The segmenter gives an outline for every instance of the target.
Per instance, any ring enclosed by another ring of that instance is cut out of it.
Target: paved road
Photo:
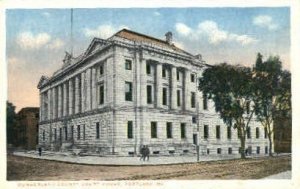
[[[267,177],[263,178],[264,179],[291,179],[291,175],[292,175],[291,171],[285,171],[287,172],[282,172],[277,174],[271,175]]]

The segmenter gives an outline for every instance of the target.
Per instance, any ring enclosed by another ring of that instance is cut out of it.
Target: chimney
[[[201,54],[197,54],[196,56],[195,54],[195,58],[199,60],[202,60],[202,55]]]
[[[168,31],[170,32],[168,32],[165,34],[166,38],[166,42],[169,44],[172,44],[172,32]]]

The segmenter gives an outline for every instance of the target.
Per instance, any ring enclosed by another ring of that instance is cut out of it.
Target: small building
[[[27,108],[23,108],[17,113],[16,132],[16,143],[17,147],[18,147],[29,150],[35,150],[38,143],[38,133],[39,113],[39,108],[37,107],[25,107]]]
[[[240,141],[236,130],[226,126],[215,111],[213,102],[207,99],[198,88],[198,79],[207,65],[200,55],[193,55],[175,46],[172,40],[172,32],[167,32],[165,40],[155,38],[150,36],[125,29],[123,29],[107,39],[94,38],[86,51],[76,58],[66,52],[62,67],[50,77],[42,76],[38,85],[40,92],[39,144],[48,150],[71,151],[80,151],[84,153],[106,155],[106,154],[129,155],[139,154],[140,145],[148,145],[152,154],[157,155],[190,154],[196,154],[196,146],[200,145],[201,155],[211,155],[236,154],[240,153]],[[259,123],[254,120],[247,131],[246,147],[249,153],[261,154],[268,153],[268,141]]]

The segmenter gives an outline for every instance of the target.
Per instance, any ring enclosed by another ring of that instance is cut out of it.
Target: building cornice
[[[197,60],[196,60],[194,56],[189,56],[181,54],[183,53],[171,52],[171,51],[160,48],[157,46],[152,46],[146,43],[136,43],[132,44],[115,40],[111,40],[113,41],[106,41],[107,43],[100,48],[94,51],[90,54],[86,53],[91,50],[91,44],[88,48],[88,49],[82,58],[77,62],[66,67],[60,71],[61,72],[49,78],[47,78],[47,82],[38,85],[38,89],[41,89],[47,86],[68,74],[72,71],[81,67],[82,67],[87,64],[90,59],[96,56],[113,46],[116,46],[128,48],[134,50],[144,50],[166,56],[176,59],[183,60],[181,61],[187,62],[195,66],[202,68],[202,67],[206,67],[206,65],[203,61]],[[97,40],[93,40],[93,42],[97,42]]]

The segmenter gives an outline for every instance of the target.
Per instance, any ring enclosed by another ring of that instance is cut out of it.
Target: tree
[[[15,144],[15,127],[17,116],[15,112],[15,107],[12,103],[7,101],[6,113],[7,117],[6,122],[7,140],[7,144]]]
[[[262,57],[260,53],[258,53],[256,63],[253,69],[254,89],[254,105],[255,113],[258,119],[266,130],[269,141],[269,155],[272,156],[273,142],[273,136],[274,132],[273,128],[273,124],[276,117],[280,117],[291,116],[291,76],[290,72],[282,70],[282,64],[278,56],[271,56],[264,62],[262,61]]]
[[[212,99],[215,104],[215,109],[219,114],[224,123],[229,127],[233,126],[234,128],[238,130],[240,142],[241,142],[241,158],[245,158],[245,151],[246,131],[248,127],[254,112],[254,108],[249,113],[249,103],[252,99],[252,71],[250,68],[246,67],[229,65],[224,63],[218,65],[210,67],[205,70],[204,71],[202,76],[199,80],[199,89],[206,95],[208,99]]]

